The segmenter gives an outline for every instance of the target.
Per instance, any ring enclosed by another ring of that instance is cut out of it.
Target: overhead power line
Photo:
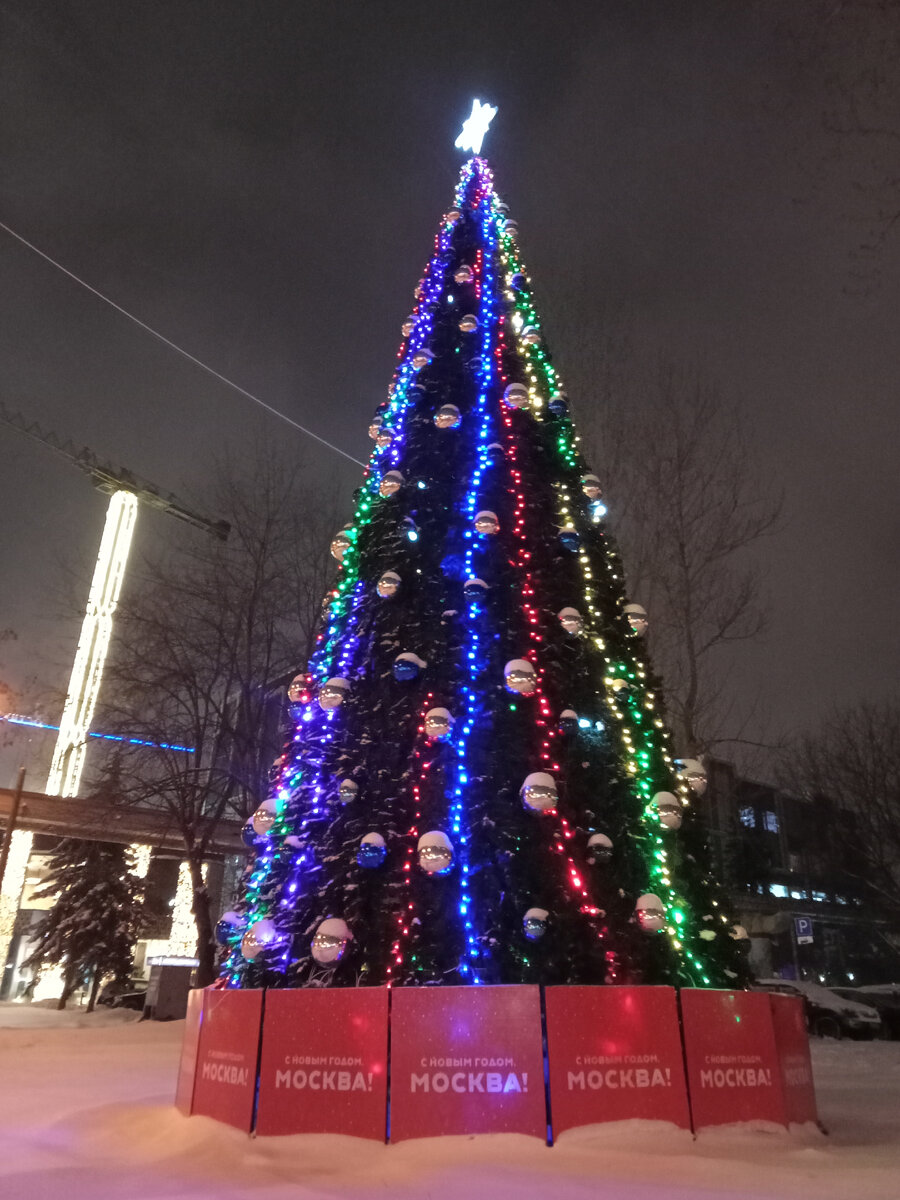
[[[293,419],[212,368],[131,313],[5,224],[0,222],[1,229],[85,289],[152,336],[204,371],[273,415],[360,467],[366,465],[340,448]]]

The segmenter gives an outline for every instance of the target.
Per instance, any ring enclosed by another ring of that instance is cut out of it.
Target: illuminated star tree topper
[[[480,153],[482,142],[492,120],[497,113],[498,108],[487,103],[482,104],[481,100],[475,99],[472,106],[472,112],[466,120],[460,133],[455,142],[456,147],[463,150],[469,150],[476,155]]]

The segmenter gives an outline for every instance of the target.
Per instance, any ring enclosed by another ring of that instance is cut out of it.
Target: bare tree
[[[214,972],[213,922],[202,866],[218,824],[227,813],[246,818],[264,797],[268,772],[278,746],[278,698],[287,678],[306,661],[315,621],[333,565],[327,548],[336,526],[333,503],[322,498],[321,489],[303,483],[300,469],[288,470],[261,455],[238,472],[233,464],[225,464],[215,494],[206,500],[206,507],[229,520],[232,529],[226,544],[193,534],[144,561],[132,574],[120,611],[105,686],[105,721],[130,738],[122,757],[123,787],[130,802],[163,807],[182,837],[193,886],[193,913],[198,931],[199,984],[210,983]]]
[[[668,706],[683,753],[696,757],[721,744],[745,741],[746,712],[740,719],[724,688],[729,646],[759,636],[766,624],[766,598],[751,552],[756,543],[777,526],[782,500],[766,482],[745,435],[737,406],[701,371],[659,355],[646,362],[631,349],[624,354],[618,377],[608,388],[605,402],[578,414],[587,456],[608,483],[611,525],[620,545],[632,599],[645,605],[651,614],[653,664],[663,675]]]
[[[801,738],[790,758],[790,781],[794,787],[821,802],[831,800],[854,817],[842,827],[842,862],[895,913],[900,913],[900,699],[891,698],[879,703],[864,701],[837,709],[816,731]]]

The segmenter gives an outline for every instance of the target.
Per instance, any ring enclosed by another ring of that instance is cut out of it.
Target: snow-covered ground
[[[292,1200],[385,1197],[414,1200],[679,1200],[720,1197],[760,1200],[801,1197],[811,1200],[894,1200],[900,1193],[900,1043],[815,1042],[813,1053],[820,1113],[830,1135],[715,1131],[692,1141],[689,1135],[642,1123],[570,1131],[551,1149],[525,1136],[503,1135],[408,1142],[389,1147],[334,1135],[254,1140],[204,1118],[183,1119],[171,1106],[183,1024],[138,1023],[136,1015],[102,1012],[90,1016],[0,1004],[0,1200]]]

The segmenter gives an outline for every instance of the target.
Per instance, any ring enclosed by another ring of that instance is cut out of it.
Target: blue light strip
[[[482,332],[481,361],[478,383],[478,398],[473,415],[478,423],[477,462],[462,507],[466,545],[464,556],[466,579],[476,575],[474,560],[476,546],[481,536],[474,531],[474,518],[478,509],[482,474],[488,466],[487,447],[490,430],[488,394],[493,382],[493,343],[496,323],[494,266],[496,245],[491,207],[492,181],[488,168],[477,159],[472,161],[476,164],[482,185],[481,195],[483,246],[481,255],[479,324]],[[482,982],[474,963],[486,953],[478,944],[471,914],[471,896],[469,890],[468,832],[464,801],[469,779],[466,757],[467,744],[475,722],[477,699],[476,681],[482,666],[478,628],[479,598],[467,601],[465,615],[467,634],[464,650],[470,685],[461,688],[462,718],[455,727],[458,731],[454,739],[457,753],[456,783],[452,795],[450,818],[453,840],[458,849],[460,880],[459,910],[465,933],[467,962],[460,963],[459,972],[474,984]]]
[[[142,739],[89,731],[88,738],[98,739],[158,749],[169,750],[190,754],[194,754],[194,749],[190,747],[166,743],[159,743]],[[58,732],[59,726],[39,721],[16,714],[0,715],[0,721],[4,721],[10,724]]]

